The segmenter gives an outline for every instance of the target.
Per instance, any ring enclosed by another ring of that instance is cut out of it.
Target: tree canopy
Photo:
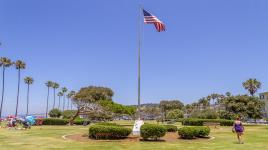
[[[90,87],[85,87],[80,89],[75,95],[73,99],[77,101],[92,102],[98,101],[101,100],[112,100],[112,96],[114,95],[114,91],[113,93],[112,89],[105,87],[89,86]]]

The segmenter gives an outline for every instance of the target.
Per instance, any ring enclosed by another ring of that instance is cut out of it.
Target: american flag
[[[165,31],[165,27],[164,23],[163,23],[155,16],[151,14],[147,11],[143,9],[144,19],[144,23],[149,24],[154,24],[156,29],[158,32]]]

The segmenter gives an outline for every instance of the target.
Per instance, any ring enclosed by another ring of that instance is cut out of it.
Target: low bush
[[[226,120],[220,119],[222,120],[219,120],[221,126],[233,126],[234,122],[233,120]]]
[[[203,126],[204,122],[220,123],[221,126],[231,126],[233,125],[233,121],[232,120],[218,119],[198,119],[192,118],[189,118],[181,120],[182,124],[182,125],[191,126]]]
[[[141,137],[145,140],[149,140],[149,139],[153,140],[157,140],[161,137],[162,137],[166,134],[167,130],[167,128],[166,127],[162,125],[152,124],[145,124],[141,126],[140,133]]]
[[[196,129],[195,131],[194,127],[183,127],[179,129],[178,130],[178,134],[179,134],[181,138],[186,139],[193,139],[194,138],[196,134]]]
[[[209,127],[198,126],[194,127],[196,131],[195,133],[197,134],[194,136],[199,137],[207,137],[208,136],[210,132],[210,128]]]
[[[182,125],[191,126],[203,126],[204,120],[205,119],[195,119],[189,118],[191,119],[185,119],[182,121]]]
[[[94,125],[98,125],[111,126],[121,126],[115,123],[107,122],[99,122]]]
[[[178,129],[177,126],[173,125],[164,125],[168,133],[169,132],[177,132]]]
[[[79,125],[87,125],[91,123],[89,122],[91,121],[87,120],[81,118],[76,119],[74,120],[74,124]]]
[[[68,121],[64,119],[52,118],[44,118],[42,119],[43,121],[42,125],[65,125],[69,122]]]
[[[132,130],[131,129],[119,126],[111,125],[102,125],[94,124],[96,125],[91,125],[89,128],[89,138],[98,139],[121,139],[125,138],[130,134]]]
[[[178,130],[178,134],[179,134],[181,138],[186,139],[192,139],[196,137],[206,137],[208,136],[210,132],[210,128],[209,127],[197,126],[195,127],[183,127],[179,129]]]

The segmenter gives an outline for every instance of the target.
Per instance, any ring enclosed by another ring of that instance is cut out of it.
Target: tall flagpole
[[[143,6],[139,5],[139,27],[138,31],[139,29],[138,34],[138,118],[139,120],[141,116],[140,109],[140,72],[141,60],[140,56],[141,50],[141,40],[142,28],[142,24],[141,20],[142,16],[142,7]]]

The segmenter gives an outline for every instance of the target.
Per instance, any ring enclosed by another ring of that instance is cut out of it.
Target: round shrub
[[[173,125],[164,125],[168,133],[169,132],[177,132],[178,129],[177,126]]]
[[[55,108],[55,109],[50,110],[49,115],[50,117],[55,118],[59,118],[62,114],[62,113],[59,109]]]
[[[99,125],[91,125],[89,128],[89,138],[98,139],[121,139],[125,138],[131,133],[131,129],[122,127],[120,126],[115,126]]]
[[[192,139],[196,137],[206,137],[208,136],[210,132],[210,128],[208,127],[198,126],[194,126],[196,127],[183,127],[179,129],[178,130],[178,134],[179,134],[181,138],[186,139]]]
[[[43,120],[42,126],[43,125],[65,125],[69,122],[68,121],[64,119],[52,118],[45,118],[41,120]]]
[[[195,134],[196,130],[192,127],[183,127],[179,129],[178,130],[178,134],[179,134],[181,138],[186,139],[193,139],[195,137],[196,133]]]
[[[197,126],[193,128],[197,131],[195,133],[197,134],[194,136],[199,137],[207,137],[208,136],[210,132],[210,128],[208,127],[201,126]]]
[[[161,137],[162,137],[166,134],[167,130],[165,126],[161,125],[153,124],[144,124],[143,126],[142,124],[140,131],[141,137],[145,140],[151,139],[153,140],[157,140]]]

